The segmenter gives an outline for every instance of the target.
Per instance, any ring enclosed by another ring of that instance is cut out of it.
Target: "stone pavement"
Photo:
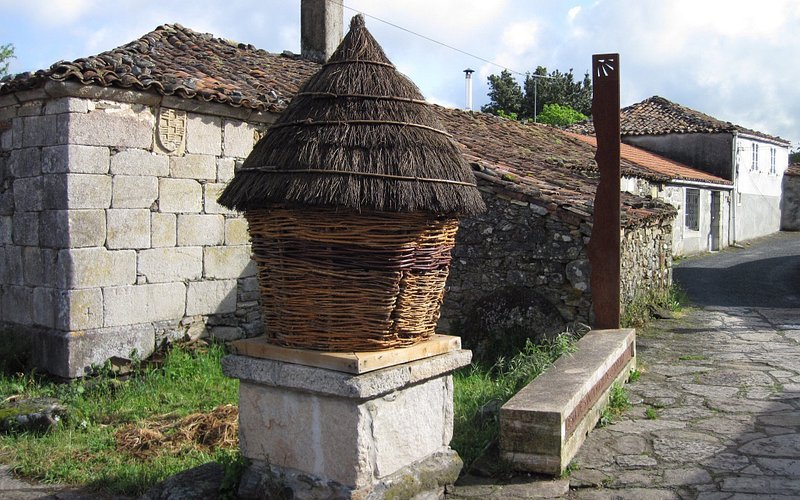
[[[704,310],[692,310],[680,318],[657,321],[638,333],[640,379],[626,386],[632,405],[614,424],[592,431],[574,461],[575,467],[568,480],[535,481],[517,477],[508,484],[471,479],[472,486],[454,487],[452,498],[520,498],[559,497],[579,499],[644,499],[697,498],[701,499],[800,498],[800,314],[797,309],[708,308]]]

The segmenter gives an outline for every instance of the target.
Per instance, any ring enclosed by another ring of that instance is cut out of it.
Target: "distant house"
[[[678,213],[672,228],[672,255],[683,255],[718,250],[727,246],[727,239],[721,236],[728,233],[729,211],[733,182],[729,180],[692,168],[670,159],[627,144],[622,143],[620,151],[621,159],[636,163],[644,170],[624,170],[621,181],[621,190],[635,194],[660,199],[674,206]],[[596,146],[596,139],[592,136],[582,135],[565,132],[583,141]]]
[[[59,376],[74,377],[112,356],[147,355],[165,339],[206,334],[229,339],[262,332],[258,289],[244,217],[220,207],[215,200],[237,166],[319,64],[292,54],[279,55],[167,24],[122,47],[5,80],[0,88],[0,325],[32,341],[35,364]],[[436,107],[445,128],[451,132],[474,167],[490,211],[463,223],[457,242],[442,324],[457,320],[484,298],[511,285],[527,288],[556,309],[562,321],[589,321],[591,308],[586,243],[591,234],[593,197],[597,182],[591,146],[549,127],[523,124],[488,115]],[[664,203],[627,194],[623,199],[623,295],[629,299],[644,290],[667,287],[671,279],[671,226],[676,211]],[[626,160],[623,169],[645,170]]]
[[[794,164],[789,166],[784,174],[783,181],[783,193],[781,209],[781,229],[787,231],[800,231],[800,164]]]
[[[712,250],[736,242],[759,237],[778,231],[780,227],[781,178],[788,165],[789,142],[783,139],[726,122],[656,96],[621,109],[621,133],[623,142],[658,154],[733,183],[731,200],[726,201],[722,192],[709,198],[706,203],[697,200],[699,192],[687,186],[684,193],[684,206],[691,210],[697,206],[697,213],[713,220],[720,219],[719,245],[713,244],[708,247]],[[574,132],[593,134],[593,129],[590,121],[569,128]],[[709,241],[717,242],[716,235],[713,230]]]

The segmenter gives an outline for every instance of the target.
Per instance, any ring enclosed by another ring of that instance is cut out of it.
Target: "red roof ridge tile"
[[[733,182],[694,168],[662,156],[621,142],[620,149],[620,157],[635,163],[646,169],[663,176],[670,180],[683,180],[732,186]],[[565,130],[564,133],[596,147],[596,137],[579,134]]]

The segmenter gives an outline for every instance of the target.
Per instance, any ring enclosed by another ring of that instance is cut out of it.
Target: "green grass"
[[[523,351],[509,360],[501,359],[491,366],[474,364],[459,371],[454,374],[454,434],[451,447],[458,452],[467,467],[498,437],[499,429],[498,413],[500,406],[523,387],[541,373],[563,354],[573,352],[575,348],[576,337],[569,333],[559,335],[553,342],[538,345],[528,341]]]
[[[124,381],[117,378],[106,367],[98,376],[61,384],[35,372],[0,375],[0,394],[3,400],[14,395],[26,397],[55,397],[68,408],[68,414],[52,432],[40,435],[28,433],[0,435],[0,462],[11,464],[15,472],[26,477],[49,483],[81,484],[115,494],[139,494],[152,485],[176,473],[213,460],[217,451],[188,447],[177,452],[157,454],[150,458],[138,458],[116,448],[115,433],[125,425],[155,418],[171,422],[192,413],[208,411],[222,404],[237,403],[238,381],[224,377],[221,372],[220,359],[224,352],[223,346],[212,345],[190,352],[181,348],[172,348],[166,354],[162,364],[136,366],[136,375]]]
[[[665,309],[672,312],[680,312],[688,303],[688,295],[677,284],[673,284],[669,289],[661,291],[648,291],[638,294],[630,301],[623,305],[623,310],[620,321],[622,327],[641,327],[647,324],[652,317],[653,309]]]
[[[658,418],[658,414],[656,409],[652,407],[648,407],[645,411],[645,417],[650,420],[654,420]]]
[[[237,403],[238,381],[224,377],[221,372],[220,359],[225,351],[221,345],[212,345],[195,351],[177,347],[168,350],[161,363],[135,363],[133,375],[124,380],[116,376],[109,366],[100,367],[98,375],[66,383],[55,381],[37,372],[15,372],[11,370],[0,371],[0,401],[12,396],[57,398],[69,411],[54,431],[44,434],[0,434],[0,462],[10,464],[17,474],[42,482],[82,485],[110,494],[139,495],[153,485],[181,471],[215,460],[226,467],[226,489],[231,491],[245,463],[235,448],[204,449],[190,446],[171,451],[167,448],[144,459],[117,448],[116,433],[127,426],[149,422],[174,422],[191,413],[206,412],[220,405]],[[547,344],[537,345],[528,341],[523,351],[509,359],[499,359],[492,366],[472,365],[454,374],[454,437],[452,443],[468,467],[496,437],[499,431],[498,410],[502,404],[564,354],[574,351],[577,336],[566,332]]]

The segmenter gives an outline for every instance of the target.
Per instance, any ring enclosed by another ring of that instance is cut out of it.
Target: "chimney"
[[[464,70],[465,76],[465,81],[466,105],[465,110],[471,111],[473,106],[472,97],[472,73],[474,73],[473,69],[468,68]]]
[[[301,0],[301,54],[303,58],[322,63],[326,62],[338,46],[343,38],[343,0]]]

